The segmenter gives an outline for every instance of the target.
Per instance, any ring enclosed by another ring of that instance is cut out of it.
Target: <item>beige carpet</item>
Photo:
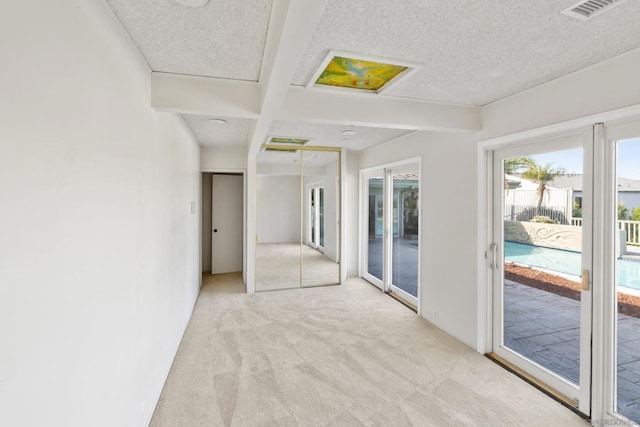
[[[266,291],[328,285],[339,283],[339,264],[326,257],[320,252],[306,245],[287,243],[261,243],[256,246],[256,292]],[[300,261],[302,255],[302,266]]]
[[[240,275],[230,274],[207,277],[151,423],[152,427],[187,426],[424,426],[493,425],[516,426],[587,426],[587,422],[531,386],[417,316],[411,311],[360,279],[351,279],[343,286],[299,289],[250,295],[244,294]]]

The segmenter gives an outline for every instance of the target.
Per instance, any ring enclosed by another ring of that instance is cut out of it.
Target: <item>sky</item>
[[[640,180],[640,138],[630,140],[622,141],[618,143],[617,167],[618,171],[617,176],[625,178]],[[566,173],[574,173],[581,174],[583,170],[582,160],[583,162],[582,149],[575,149],[563,151],[546,153],[530,156],[538,163],[544,165],[552,163],[554,168],[559,169],[565,169]]]

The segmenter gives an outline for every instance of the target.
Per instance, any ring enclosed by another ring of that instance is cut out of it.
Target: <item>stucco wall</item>
[[[512,221],[504,221],[504,238],[508,241],[552,248],[580,252],[582,245],[582,228],[577,226]]]

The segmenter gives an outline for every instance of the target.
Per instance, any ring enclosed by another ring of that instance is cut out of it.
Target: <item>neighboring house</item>
[[[623,203],[625,207],[630,210],[636,207],[640,207],[640,180],[636,180],[618,177],[618,201]],[[577,203],[579,207],[582,207],[583,175],[581,174],[568,174],[557,177],[551,184],[556,187],[567,188],[573,189],[573,200]]]

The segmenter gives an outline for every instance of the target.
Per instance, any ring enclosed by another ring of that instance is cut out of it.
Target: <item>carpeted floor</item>
[[[588,426],[587,422],[555,401],[427,322],[408,309],[360,279],[350,279],[346,285],[262,293],[253,295],[244,294],[240,275],[207,276],[151,423],[153,427],[186,426],[360,426],[424,426],[482,425],[527,426],[543,425]]]

